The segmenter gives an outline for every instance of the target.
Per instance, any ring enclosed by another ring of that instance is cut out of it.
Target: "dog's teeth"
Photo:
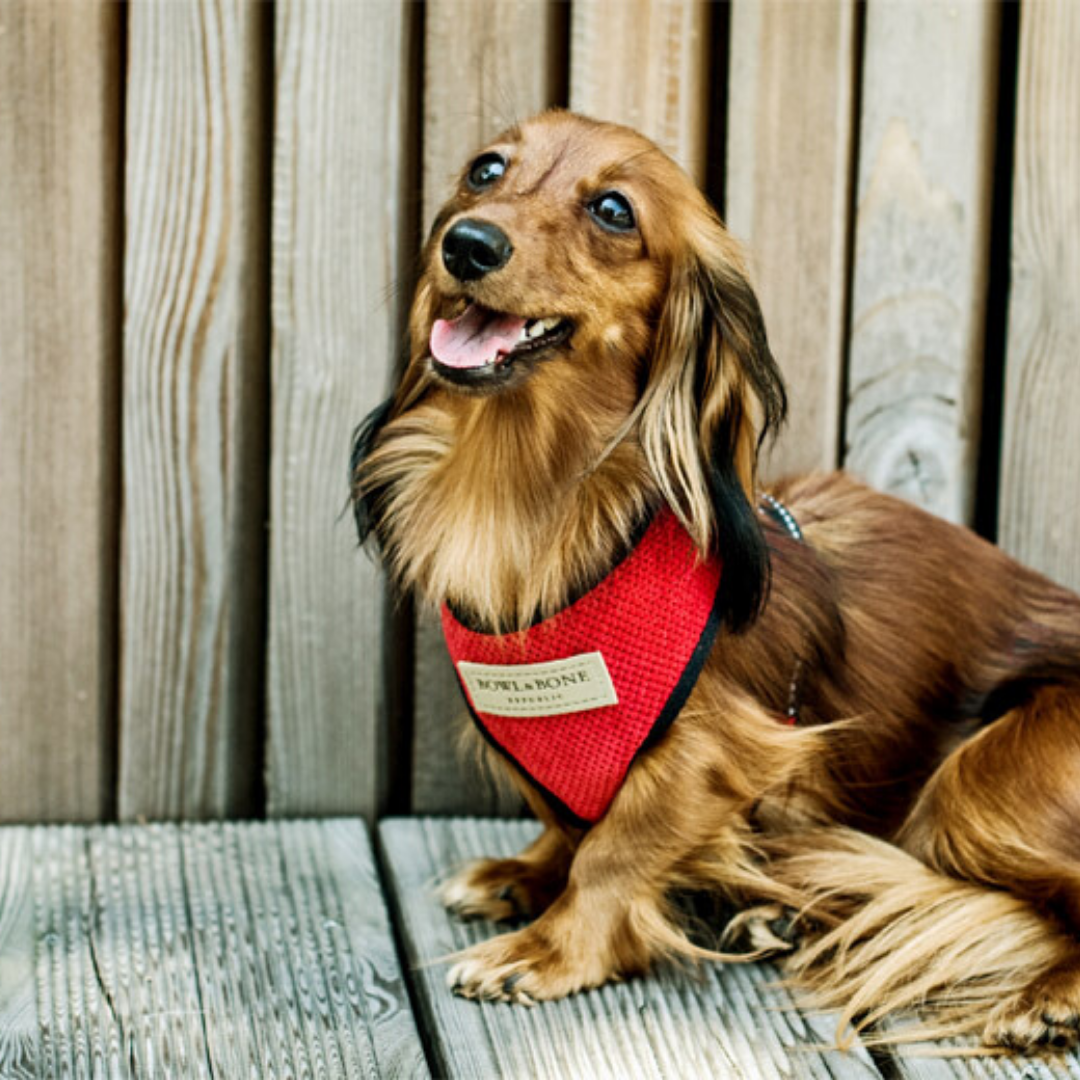
[[[558,326],[562,322],[561,318],[556,316],[543,319],[535,319],[529,320],[523,328],[519,337],[519,341],[531,340],[537,338]]]

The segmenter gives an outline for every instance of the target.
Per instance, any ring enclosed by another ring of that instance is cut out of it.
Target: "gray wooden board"
[[[114,173],[120,142],[121,25],[125,13],[117,3],[61,4],[0,0],[0,503],[0,741],[0,817],[7,820],[92,820],[108,812],[114,701],[118,418],[120,205]]]
[[[217,1078],[273,1080],[280,1078],[424,1077],[428,1074],[399,969],[365,827],[355,818],[323,821],[242,824],[13,828],[0,830],[0,1077]]]
[[[1080,44],[1080,6],[1071,0],[1022,6],[1011,240],[1011,277],[1008,318],[999,539],[1005,550],[1071,588],[1080,588],[1080,517],[1073,496],[1080,467],[1080,440],[1076,420],[1080,404],[1080,382],[1076,375],[1080,346],[1080,157],[1080,72],[1075,61]]]
[[[0,1076],[8,1080],[31,1080],[35,1075],[38,1039],[32,942],[33,938],[33,898],[29,883],[30,849],[30,829],[13,827],[6,830],[6,840],[0,846]]]
[[[891,1071],[896,1080],[1080,1080],[1080,1056],[1075,1053],[1063,1058],[1054,1054],[1043,1058],[1003,1057],[978,1058],[970,1057],[939,1057],[940,1048],[959,1049],[972,1046],[970,1042],[964,1043],[959,1040],[947,1040],[937,1044],[909,1044],[901,1050],[894,1051]],[[892,1028],[902,1030],[902,1024],[893,1024]]]
[[[380,841],[410,971],[427,1025],[434,1070],[447,1078],[505,1077],[717,1077],[752,1080],[879,1077],[868,1056],[860,1047],[849,1054],[827,1049],[834,1035],[829,1017],[803,1015],[793,1009],[791,996],[775,986],[776,970],[766,965],[703,965],[698,973],[670,970],[531,1008],[469,1001],[453,996],[445,984],[446,965],[439,959],[495,932],[491,923],[462,923],[446,916],[433,893],[437,881],[463,862],[482,855],[507,856],[522,848],[536,833],[535,822],[424,818],[387,820],[380,825]]]
[[[235,816],[255,810],[257,724],[261,701],[265,438],[265,375],[264,200],[260,198],[264,120],[260,86],[269,57],[268,10],[257,4],[223,4],[202,0],[194,4],[133,4],[128,22],[126,95],[123,425],[123,533],[121,588],[119,815],[124,819]]]
[[[394,287],[408,272],[410,120],[413,80],[409,57],[419,7],[388,0],[360,3],[292,1],[275,4],[275,78],[271,262],[272,386],[270,466],[271,527],[268,588],[267,705],[267,803],[273,816],[375,813],[385,764],[384,583],[374,563],[359,553],[347,503],[350,435],[356,425],[386,394],[400,329],[400,302]]]
[[[974,507],[982,374],[1000,10],[997,5],[930,0],[917,5],[872,0],[865,7],[851,306],[844,464],[874,485],[958,522],[969,521]]]

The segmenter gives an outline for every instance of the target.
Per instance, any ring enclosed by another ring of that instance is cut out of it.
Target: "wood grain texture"
[[[966,1057],[941,1057],[942,1053],[971,1051],[975,1045],[973,1041],[953,1038],[936,1043],[913,1042],[893,1050],[890,1056],[890,1077],[896,1080],[1080,1080],[1080,1051],[1066,1055],[1048,1054],[1043,1057],[1013,1055],[988,1058]],[[906,1021],[887,1021],[881,1026],[894,1032],[904,1032]]]
[[[574,110],[602,119],[627,124],[652,138],[700,183],[704,180],[707,161],[708,90],[710,75],[710,5],[704,0],[576,0],[572,7],[570,55],[570,104]]]
[[[58,4],[4,0],[0,4],[0,326],[4,343],[0,371],[0,801],[0,820],[92,819],[108,811],[114,738],[115,602],[120,308],[120,209],[115,179],[120,135],[120,8],[108,2]]]
[[[415,7],[386,0],[358,3],[288,1],[276,5],[276,94],[273,162],[271,535],[268,662],[268,803],[271,814],[374,812],[384,768],[385,689],[383,683],[384,587],[379,571],[358,549],[347,505],[350,434],[366,413],[388,393],[391,367],[398,350],[400,307],[393,291],[408,267],[406,179],[410,90],[409,45]]]
[[[473,1002],[453,996],[445,984],[445,955],[493,934],[492,924],[451,922],[433,895],[433,885],[470,857],[512,855],[535,835],[535,823],[464,819],[394,819],[381,823],[380,834],[391,891],[433,1053],[433,1070],[449,1080],[494,1076],[543,1078],[722,1077],[726,1080],[854,1080],[880,1077],[860,1047],[848,1054],[818,1049],[832,1040],[832,1026],[827,1018],[803,1016],[794,1010],[788,992],[769,986],[777,974],[766,965],[702,965],[698,975],[672,970],[529,1008]]]
[[[1022,8],[1012,226],[1011,283],[1007,344],[999,540],[1007,550],[1066,585],[1080,589],[1080,518],[1073,495],[1080,470],[1080,378],[1080,72],[1075,61],[1080,44],[1080,6],[1070,0],[1026,5]]]
[[[1057,1056],[1044,1058],[1002,1057],[987,1059],[933,1057],[935,1046],[921,1044],[906,1047],[905,1053],[894,1052],[891,1056],[892,1071],[890,1075],[893,1080],[1080,1080],[1080,1056],[1075,1053],[1063,1058]]]
[[[171,1077],[265,1080],[269,1078],[423,1078],[428,1074],[397,960],[364,824],[354,819],[321,822],[0,830],[0,1066],[0,1076],[136,1080]]]
[[[866,9],[846,432],[845,465],[880,488],[901,495],[954,521],[968,521],[972,516],[978,443],[992,169],[999,6],[934,0],[915,6],[872,0]]]
[[[119,807],[120,817],[195,817],[251,812],[258,775],[256,734],[261,710],[261,600],[265,538],[265,299],[261,91],[265,10],[245,0],[204,0],[186,5],[149,2],[132,3],[128,48],[124,366],[124,490]]]
[[[763,463],[763,474],[774,477],[793,472],[834,468],[838,463],[846,329],[851,186],[854,149],[853,104],[856,74],[854,0],[795,3],[784,0],[736,0],[731,16],[726,163],[726,218],[729,229],[746,244],[752,275],[766,320],[771,347],[784,373],[790,404],[788,423]]]
[[[35,1080],[39,1075],[39,1048],[40,1044],[34,973],[34,900],[32,887],[31,834],[29,829],[8,828],[0,845],[0,1076],[8,1080]]]
[[[426,8],[422,215],[425,233],[471,153],[512,123],[560,102],[560,4],[539,0],[430,0]],[[423,813],[516,813],[521,800],[489,783],[472,761],[456,755],[459,725],[464,721],[464,706],[437,620],[423,612],[418,616],[415,642],[414,697],[413,809]]]
[[[558,102],[561,91],[560,4],[551,0],[429,0],[426,6],[423,129],[423,229],[426,234],[434,215],[449,194],[470,155],[503,130]]]

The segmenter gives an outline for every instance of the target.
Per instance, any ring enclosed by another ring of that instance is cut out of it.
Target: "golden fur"
[[[686,706],[663,740],[634,766],[605,816],[587,832],[563,823],[520,775],[515,777],[546,830],[518,859],[480,861],[447,884],[444,898],[459,913],[501,919],[525,913],[535,921],[467,950],[450,972],[455,989],[468,996],[528,1001],[556,997],[645,969],[660,957],[708,955],[688,938],[668,900],[676,888],[716,889],[749,908],[729,931],[783,949],[767,923],[784,908],[798,912],[790,971],[851,1023],[921,1006],[925,1031],[980,1034],[987,1048],[1075,1045],[1080,1011],[1080,601],[973,535],[840,475],[806,477],[773,488],[803,527],[803,544],[756,510],[758,442],[784,415],[783,389],[737,248],[688,178],[650,142],[627,129],[551,111],[508,132],[487,149],[503,156],[505,175],[478,191],[466,175],[433,226],[410,319],[411,354],[394,395],[359,430],[353,456],[360,535],[373,531],[393,577],[433,605],[448,600],[493,629],[510,630],[552,613],[607,571],[646,514],[667,502],[702,549],[723,554],[725,627]],[[435,320],[455,317],[468,302],[526,317],[570,319],[572,336],[542,356],[460,385],[432,360],[427,343]],[[466,218],[497,225],[514,245],[508,263],[476,280],[461,281],[440,257],[446,232]],[[603,229],[587,206],[606,191],[618,191],[634,209],[633,229]],[[801,662],[799,727],[780,725],[795,662]]]

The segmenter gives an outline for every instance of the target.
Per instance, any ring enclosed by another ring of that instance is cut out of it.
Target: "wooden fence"
[[[691,0],[349,0],[0,1],[0,818],[33,820],[513,809],[452,755],[457,698],[439,639],[426,620],[387,603],[378,569],[357,550],[345,507],[349,431],[387,389],[419,237],[467,154],[510,121],[555,103],[636,125],[659,140],[706,186],[750,251],[775,350],[789,379],[794,415],[768,467],[774,472],[845,464],[882,486],[975,527],[1059,580],[1080,586],[1080,1],[1032,0],[1011,7],[965,0],[739,0],[727,7]]]

